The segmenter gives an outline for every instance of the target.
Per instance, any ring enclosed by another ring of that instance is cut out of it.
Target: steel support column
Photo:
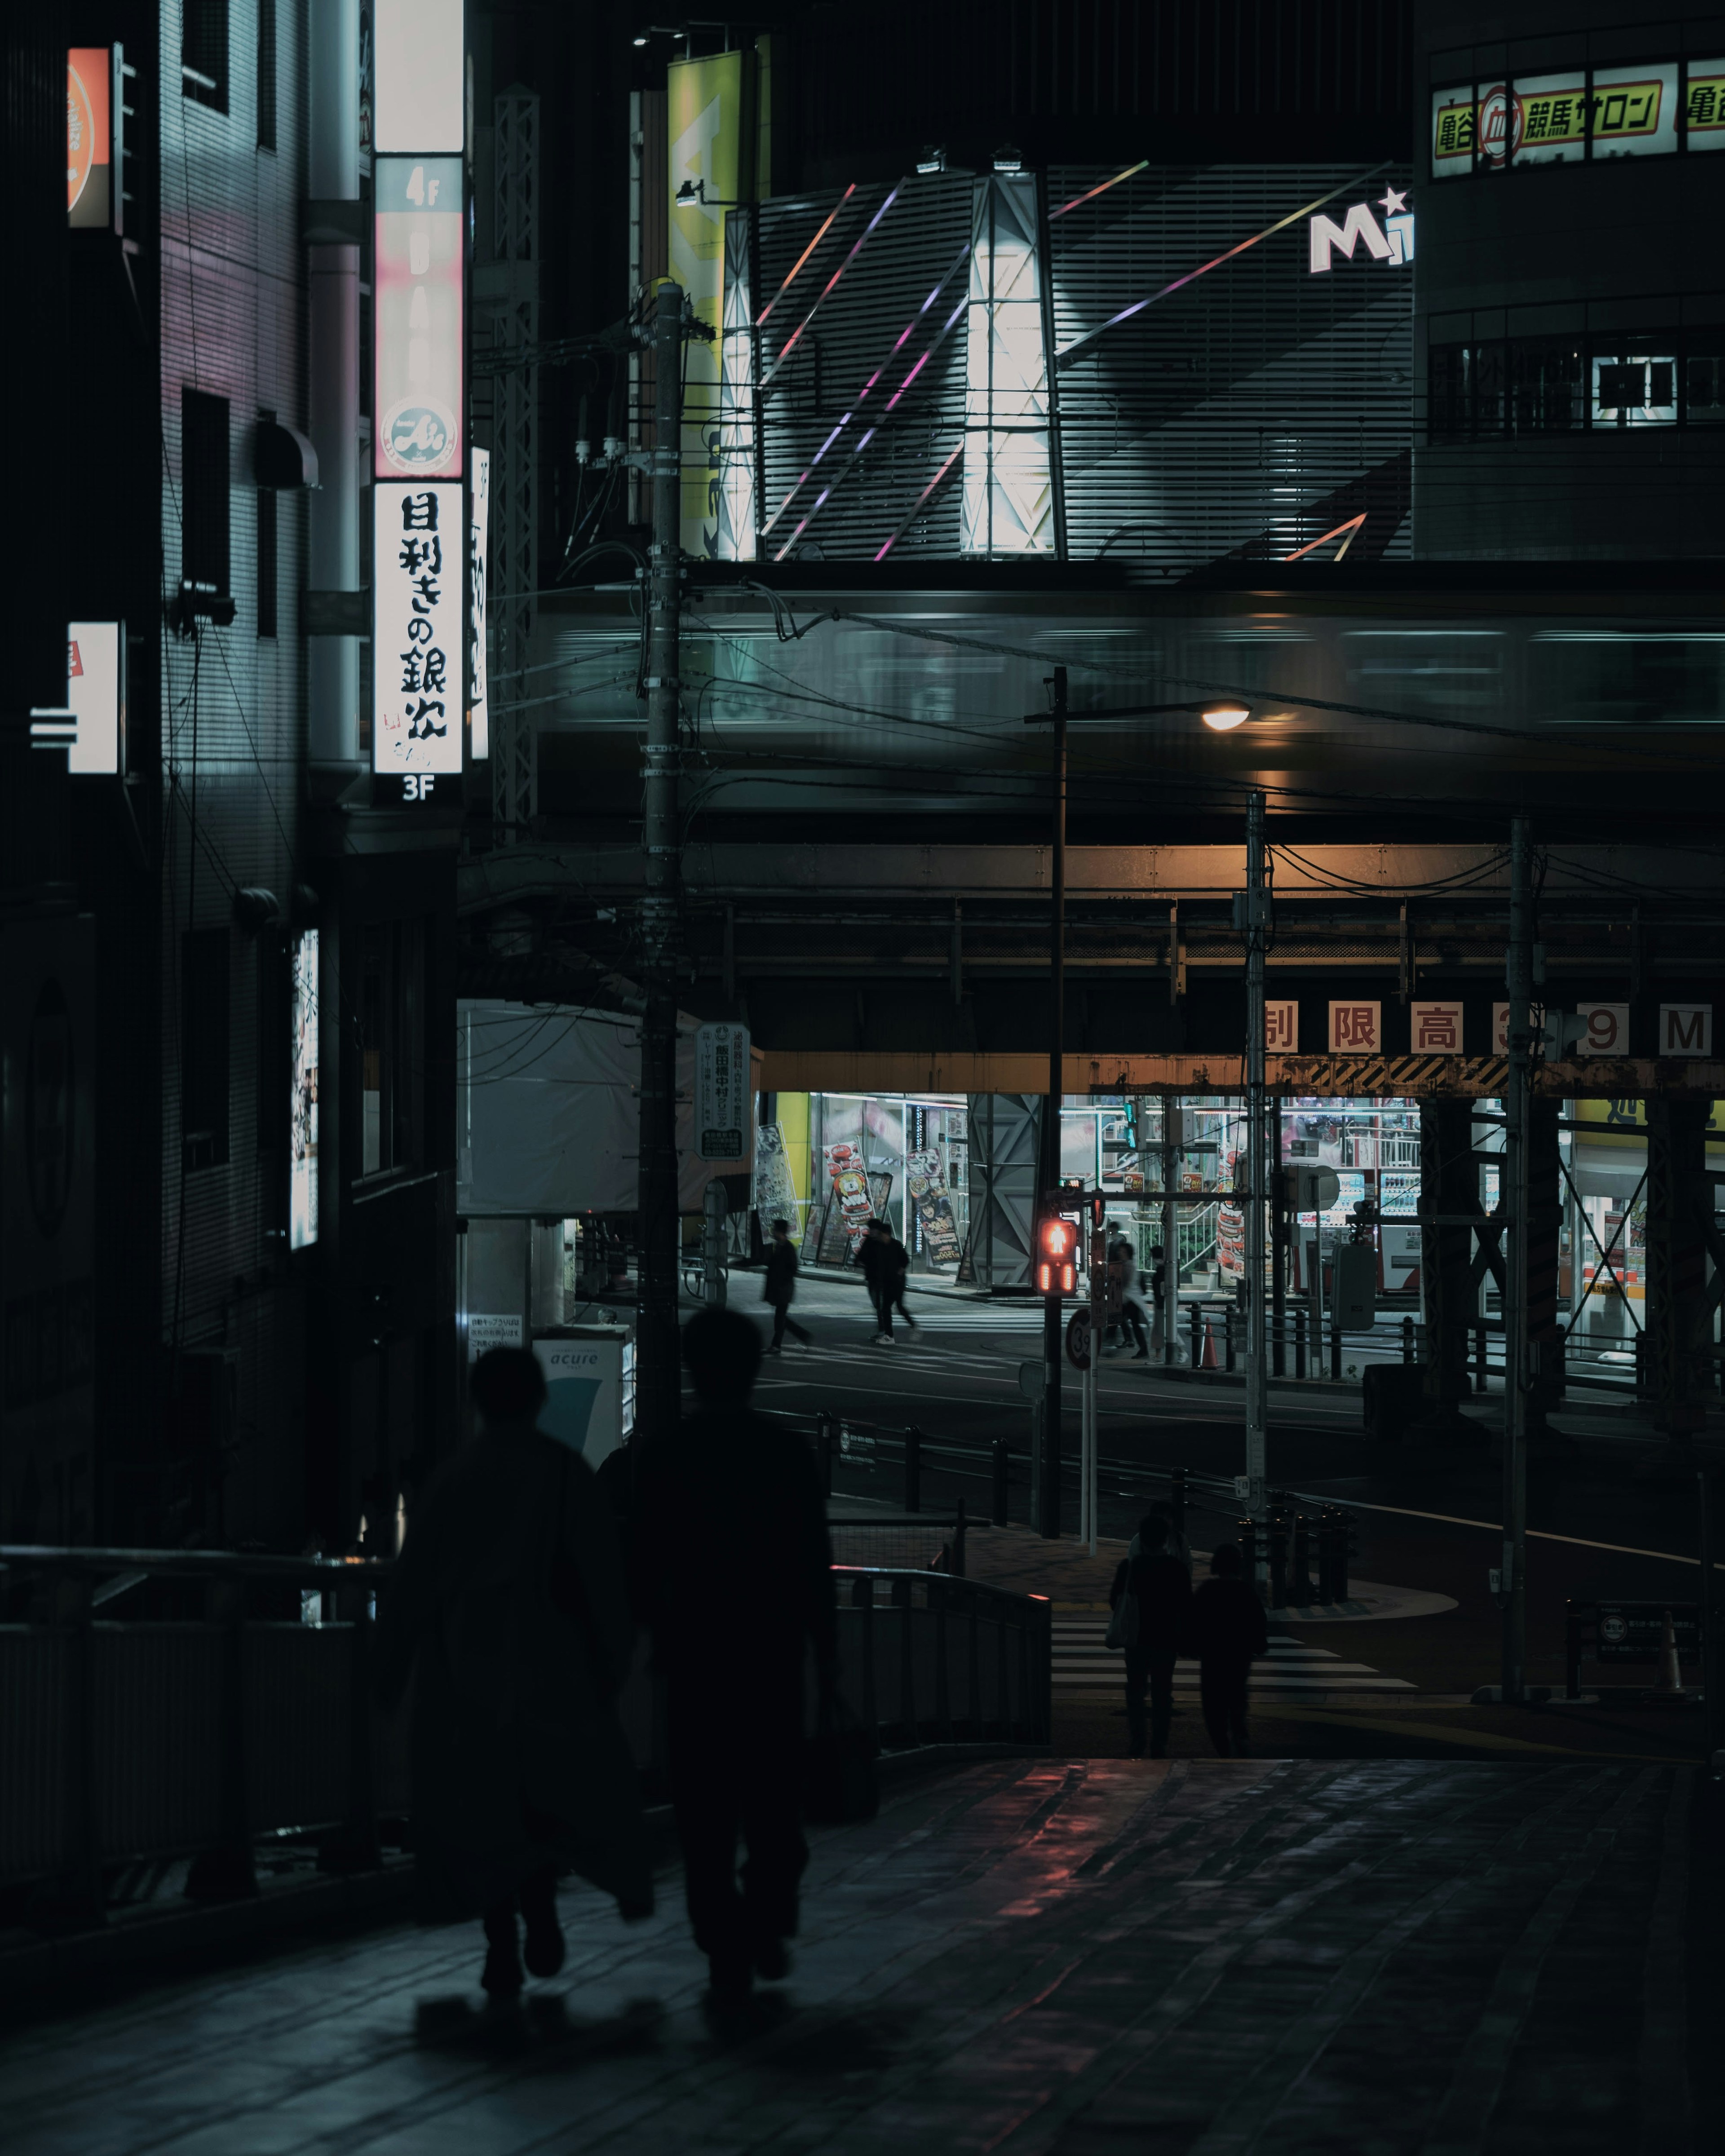
[[[1440,1224],[1478,1209],[1477,1175],[1472,1156],[1472,1102],[1465,1099],[1429,1099],[1420,1102],[1420,1210],[1438,1219],[1427,1220],[1421,1229],[1421,1285],[1425,1344],[1423,1423],[1450,1425],[1459,1421],[1458,1404],[1471,1391],[1467,1360],[1476,1296],[1471,1277],[1471,1231],[1465,1226]]]
[[[1527,1340],[1532,1364],[1528,1400],[1530,1428],[1543,1430],[1545,1417],[1563,1396],[1565,1346],[1558,1299],[1561,1230],[1563,1214],[1563,1191],[1558,1129],[1563,1103],[1553,1099],[1535,1099],[1530,1106],[1528,1130]]]
[[[1706,1100],[1651,1096],[1647,1102],[1646,1327],[1649,1383],[1656,1427],[1676,1438],[1701,1429],[1712,1381],[1707,1348],[1710,1317],[1706,1291],[1706,1223],[1703,1208],[1711,1209],[1713,1188],[1706,1178],[1705,1135],[1710,1106]]]

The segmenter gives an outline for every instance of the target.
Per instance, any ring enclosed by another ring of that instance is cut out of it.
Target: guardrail
[[[253,1850],[259,1835],[295,1833],[316,1840],[321,1869],[356,1871],[379,1866],[384,1841],[408,1840],[411,1794],[406,1713],[378,1712],[372,1683],[372,1625],[392,1564],[215,1552],[0,1546],[0,1576],[28,1596],[28,1618],[0,1625],[0,1887],[30,1898],[29,1921],[80,1925],[102,1922],[108,1875],[141,1860],[192,1858],[186,1893],[209,1902],[247,1898],[258,1892]],[[837,1565],[840,1673],[850,1704],[887,1748],[957,1743],[1044,1751],[1051,1741],[1049,1604],[944,1573]],[[618,1704],[651,1802],[668,1794],[663,1700],[641,1653]],[[204,1614],[116,1622],[96,1614],[145,1581],[188,1582]],[[301,1621],[254,1614],[272,1599],[304,1599]]]

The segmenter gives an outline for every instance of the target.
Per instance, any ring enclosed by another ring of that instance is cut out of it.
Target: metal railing
[[[0,1545],[0,1578],[28,1615],[0,1625],[0,1888],[32,1890],[35,1913],[54,1924],[100,1922],[115,1871],[139,1861],[191,1857],[187,1895],[219,1902],[256,1895],[258,1838],[293,1833],[316,1840],[320,1869],[357,1871],[381,1865],[385,1825],[412,1813],[407,1714],[377,1708],[372,1682],[372,1628],[393,1564],[223,1553]],[[1051,1741],[1049,1604],[947,1573],[836,1564],[840,1676],[851,1705],[886,1748],[966,1742],[1043,1751]],[[650,1803],[668,1795],[663,1698],[640,1653],[618,1704]],[[116,1622],[97,1614],[146,1582],[189,1582],[203,1614]],[[315,1622],[258,1614],[259,1607],[304,1599]]]

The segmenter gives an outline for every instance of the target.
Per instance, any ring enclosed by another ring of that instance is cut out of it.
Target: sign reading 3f
[[[1368,257],[1394,267],[1412,263],[1414,251],[1414,216],[1408,208],[1406,193],[1390,187],[1377,204],[1386,211],[1381,226],[1368,204],[1358,203],[1348,208],[1340,225],[1326,214],[1315,214],[1310,220],[1310,270],[1313,274],[1330,271],[1333,249],[1353,259],[1357,243],[1363,243]]]

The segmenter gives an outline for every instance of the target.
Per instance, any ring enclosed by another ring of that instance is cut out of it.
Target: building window
[[[1717,426],[1725,424],[1725,339],[1716,331],[1704,341],[1692,341],[1686,357],[1684,418],[1690,426]]]
[[[257,635],[260,639],[275,639],[278,634],[278,493],[275,487],[260,485],[256,492]],[[275,413],[260,410],[260,436],[274,423]]]
[[[273,151],[277,148],[276,126],[276,0],[258,0],[258,37],[256,84],[257,144],[259,149]]]
[[[225,114],[228,110],[228,28],[227,0],[183,0],[182,42],[182,95]]]
[[[229,408],[228,400],[185,388],[182,401],[182,579],[210,595],[226,596],[230,587],[230,480]]]
[[[373,923],[361,938],[361,978],[358,998],[361,1029],[361,1173],[367,1176],[411,1168],[422,1164],[425,1056],[424,967],[424,937],[418,921]]]
[[[183,1168],[189,1173],[227,1165],[229,1157],[230,1026],[231,1012],[229,931],[224,927],[182,932],[181,941],[181,1124]]]
[[[1579,342],[1558,340],[1521,339],[1509,346],[1512,382],[1512,424],[1517,434],[1574,430],[1583,426],[1582,357]]]
[[[1677,362],[1674,353],[1659,355],[1629,353],[1617,346],[1594,357],[1592,366],[1592,424],[1596,428],[1676,424],[1677,417],[1676,396]]]

